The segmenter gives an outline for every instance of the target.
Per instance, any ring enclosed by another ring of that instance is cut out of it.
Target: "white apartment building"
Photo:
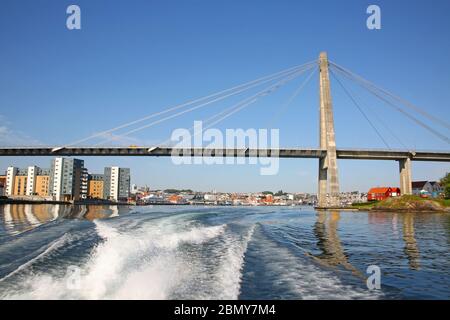
[[[61,194],[62,185],[63,163],[63,158],[55,158],[52,165],[52,183],[51,188],[52,192],[51,192],[53,197],[54,196],[56,201],[60,201],[61,200],[62,192]]]
[[[111,167],[111,178],[110,193],[110,197],[111,199],[118,200],[119,184],[119,167],[115,166],[117,167]]]
[[[7,170],[6,181],[6,187],[5,194],[8,196],[12,196],[14,191],[14,188],[15,178],[17,174],[18,170],[18,168],[10,166]]]
[[[87,190],[87,171],[84,167],[84,161],[79,159],[57,157],[52,162],[50,174],[50,193],[56,201],[70,201],[83,199],[83,194],[86,194]]]
[[[27,177],[26,194],[27,196],[31,196],[34,194],[35,190],[36,177],[38,172],[38,167],[36,166],[29,166],[27,172]]]
[[[126,201],[130,194],[130,168],[121,168],[117,166],[113,166],[111,167],[105,167],[104,176],[104,198],[107,199],[117,201]]]

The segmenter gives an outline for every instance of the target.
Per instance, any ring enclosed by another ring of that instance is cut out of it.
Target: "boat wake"
[[[70,240],[70,234],[66,233],[59,238],[53,241],[48,245],[36,251],[41,252],[39,254],[30,260],[25,263],[21,265],[16,269],[0,279],[0,283],[21,272],[25,270],[36,262],[42,259],[47,256],[54,251],[61,247]]]
[[[262,295],[272,299],[304,299],[308,300],[329,299],[335,300],[344,299],[378,299],[384,295],[380,292],[369,291],[365,286],[366,281],[352,276],[352,280],[345,283],[340,279],[338,270],[334,268],[323,268],[308,256],[303,253],[295,253],[285,244],[281,244],[277,241],[286,241],[286,239],[269,238],[259,226],[247,250],[247,264],[243,271],[245,280],[242,285],[243,294],[249,299],[258,299],[258,295]]]
[[[16,281],[21,286],[0,294],[3,299],[183,299],[238,299],[242,267],[247,244],[253,231],[250,227],[243,235],[232,231],[228,225],[206,226],[186,217],[175,216],[145,222],[137,225],[127,225],[118,219],[94,221],[97,234],[102,240],[94,247],[84,263],[69,268],[55,275],[47,272],[22,275],[20,281]],[[42,255],[56,246],[61,245],[63,239],[51,245]],[[33,264],[36,260],[29,260],[21,269]],[[9,278],[15,276],[19,269],[6,276]]]

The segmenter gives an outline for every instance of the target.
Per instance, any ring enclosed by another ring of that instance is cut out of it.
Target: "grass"
[[[380,202],[378,201],[373,201],[371,202],[357,203],[353,203],[352,206],[358,208],[366,208],[364,209],[370,208],[374,206]]]
[[[445,207],[450,207],[450,199],[436,199],[438,200],[434,200],[438,202]]]

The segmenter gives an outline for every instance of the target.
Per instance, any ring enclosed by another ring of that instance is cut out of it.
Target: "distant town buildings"
[[[196,192],[189,190],[176,190],[172,189],[162,190],[148,190],[148,188],[138,188],[135,197],[137,204],[153,204],[157,205],[164,204],[176,204],[181,205],[185,204],[200,205],[220,205],[227,206],[231,205],[238,206],[285,206],[308,205],[317,205],[317,197],[315,194],[303,193],[275,193],[270,192],[250,193],[234,193],[218,192],[214,191],[210,192]],[[354,191],[352,192],[344,192],[340,194],[340,201],[344,204],[367,202],[367,194]]]
[[[137,185],[136,184],[132,184],[131,186],[130,193],[134,195],[137,194],[139,189]]]
[[[268,191],[252,193],[230,193],[213,191],[209,192],[195,192],[189,189],[183,190],[170,189],[164,190],[151,190],[148,186],[140,187],[135,184],[131,185],[131,176],[129,168],[122,168],[117,166],[105,167],[102,174],[90,173],[83,160],[71,158],[56,157],[52,161],[49,169],[41,168],[34,165],[26,168],[8,167],[4,175],[0,175],[0,196],[6,196],[12,198],[23,199],[57,201],[103,201],[124,202],[140,204],[163,204],[182,205],[187,204],[210,205],[267,206],[317,205],[317,195],[307,193],[286,193],[281,190],[275,193]],[[342,206],[371,201],[378,201],[402,195],[400,189],[396,187],[375,187],[364,193],[356,191],[339,193],[339,201]],[[443,195],[443,187],[437,181],[413,181],[413,194],[423,197],[438,197]]]
[[[112,167],[105,168],[105,174],[90,174],[84,165],[84,161],[79,159],[58,157],[51,161],[50,169],[43,169],[36,166],[31,166],[25,169],[21,169],[13,166],[8,167],[4,176],[0,176],[0,195],[4,195],[10,197],[25,197],[42,198],[46,200],[63,201],[81,201],[89,199],[98,199],[118,201],[128,201],[130,194],[130,169],[126,168]]]

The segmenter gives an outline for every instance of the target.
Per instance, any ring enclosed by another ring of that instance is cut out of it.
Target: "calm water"
[[[136,298],[151,299],[383,299],[450,299],[450,214],[415,214],[335,212],[319,213],[310,208],[236,207],[75,207],[52,205],[0,205],[0,299],[132,299]],[[366,270],[369,265],[378,265],[382,270],[381,290],[369,291],[365,285]]]

